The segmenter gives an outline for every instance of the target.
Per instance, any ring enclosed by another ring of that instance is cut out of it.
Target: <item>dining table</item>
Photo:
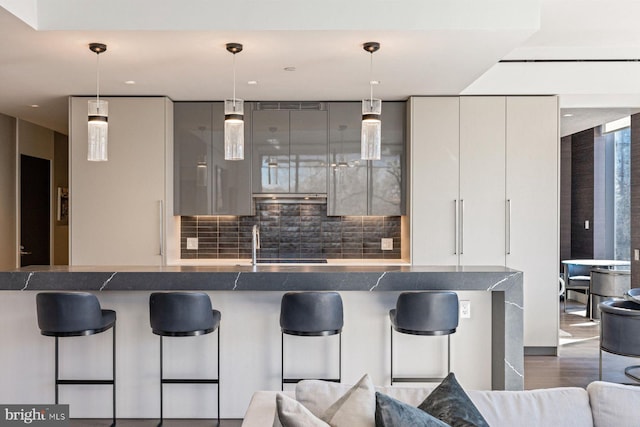
[[[626,260],[598,259],[569,259],[560,261],[563,265],[563,277],[565,285],[569,283],[569,265],[588,266],[595,268],[615,269],[624,267],[629,269],[630,265],[630,261]],[[586,312],[586,316],[590,318],[590,305],[592,304],[587,303]]]

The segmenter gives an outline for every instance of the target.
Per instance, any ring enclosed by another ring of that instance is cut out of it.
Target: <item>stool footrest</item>
[[[342,379],[336,378],[283,378],[282,380],[284,384],[295,384],[301,381],[306,380],[319,380],[323,381],[340,383]]]
[[[112,385],[114,384],[114,380],[67,380],[59,379],[58,381],[57,379],[57,384],[62,385]]]
[[[631,373],[631,370],[639,369],[640,367],[640,365],[632,365],[634,366],[629,366],[624,369],[624,372],[626,376],[636,381],[640,382],[640,377]]]
[[[166,384],[217,384],[219,383],[219,379],[162,379],[161,383]]]
[[[426,382],[440,382],[444,380],[446,378],[440,377],[395,377],[393,378],[392,379],[392,383],[405,383]]]

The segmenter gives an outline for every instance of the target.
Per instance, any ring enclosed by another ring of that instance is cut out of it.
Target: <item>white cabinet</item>
[[[70,105],[70,265],[160,265],[164,262],[162,253],[166,242],[166,231],[174,229],[163,222],[172,220],[172,197],[166,192],[172,178],[169,174],[172,169],[171,146],[173,116],[171,101],[164,97],[119,98],[106,98],[109,102],[109,141],[107,162],[87,162],[87,97],[71,97]]]
[[[503,265],[505,254],[505,97],[426,97],[410,99],[411,141],[411,204],[412,264],[417,265]]]
[[[414,97],[409,100],[410,154],[410,205],[411,257],[413,265],[458,265],[458,218],[459,188],[459,119],[460,99],[456,97],[430,97],[418,98]]]
[[[461,97],[460,102],[460,132],[459,249],[461,265],[504,265],[505,251],[505,97]]]
[[[559,207],[558,178],[559,141],[558,132],[558,98],[553,96],[539,97],[507,97],[507,131],[506,192],[511,211],[507,219],[507,250],[506,265],[511,268],[524,271],[525,330],[524,341],[526,346],[553,347],[557,346],[558,312]]]
[[[558,315],[557,276],[559,223],[558,218],[558,99],[552,96],[510,97],[413,97],[409,103],[410,125],[411,198],[410,221],[412,265],[503,265],[524,272],[524,345],[551,349],[557,347]]]

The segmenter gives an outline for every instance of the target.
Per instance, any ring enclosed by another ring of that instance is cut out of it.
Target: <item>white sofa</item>
[[[555,388],[526,391],[466,391],[469,396],[491,427],[537,427],[542,426],[585,427],[640,427],[640,387],[596,381],[590,384],[586,389],[574,387]],[[321,412],[349,390],[350,386],[319,381],[304,381],[298,384],[296,391],[285,392],[289,397],[294,397],[314,413]],[[276,410],[276,391],[258,391],[253,396],[242,425],[244,427],[272,427]],[[389,395],[403,402],[416,406],[421,403],[433,388],[387,387],[376,387],[376,390]]]

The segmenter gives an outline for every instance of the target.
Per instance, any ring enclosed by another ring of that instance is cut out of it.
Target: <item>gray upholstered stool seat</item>
[[[450,335],[456,332],[459,320],[459,306],[457,293],[448,291],[424,291],[420,292],[405,292],[400,294],[396,303],[396,308],[389,311],[391,326],[391,386],[395,382],[430,382],[439,381],[444,378],[429,378],[421,377],[399,378],[393,376],[393,329],[399,333],[415,335],[447,336],[448,354],[448,365],[447,372],[450,372]]]
[[[304,378],[286,378],[284,374],[284,334],[302,336],[322,336],[339,335],[339,373],[338,378],[324,378],[325,381],[341,382],[341,334],[343,326],[343,305],[341,297],[337,292],[290,292],[283,295],[281,303],[280,322],[282,335],[281,340],[282,357],[281,388],[283,389],[285,383],[297,383]]]
[[[640,304],[640,288],[633,288],[625,292],[624,296],[625,300],[631,301]]]
[[[150,295],[149,302],[150,323],[153,333],[160,336],[160,426],[163,422],[163,384],[216,384],[218,388],[217,412],[218,426],[220,422],[220,331],[221,312],[213,309],[208,294],[195,292],[155,292]],[[217,338],[217,378],[194,379],[190,378],[164,378],[163,369],[163,337],[177,337],[196,336],[208,334],[218,329]]]
[[[74,292],[37,293],[36,300],[38,325],[42,335],[55,337],[55,403],[58,404],[59,398],[59,385],[111,385],[113,389],[112,394],[113,415],[112,426],[116,424],[116,382],[115,378],[116,366],[116,314],[114,310],[102,310],[96,296],[90,293]],[[67,380],[59,378],[59,338],[63,337],[86,336],[103,332],[113,328],[112,339],[112,378],[104,380],[87,380],[79,379]]]
[[[617,355],[632,357],[640,357],[640,304],[630,301],[618,300],[616,301],[607,301],[600,303],[598,307],[601,311],[600,328],[600,346],[599,379],[602,380],[602,350]],[[625,368],[625,374],[636,381],[640,381],[639,377],[631,373],[630,371],[640,367],[640,365],[635,365]]]

